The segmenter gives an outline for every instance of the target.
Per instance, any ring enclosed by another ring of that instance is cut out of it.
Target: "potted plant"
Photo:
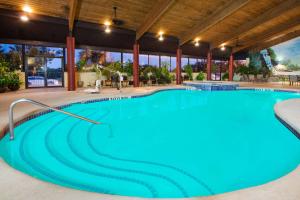
[[[76,72],[77,76],[77,87],[79,87],[79,88],[84,86],[84,82],[81,80],[80,80],[79,76],[80,78],[79,73],[80,73],[84,71],[84,68],[86,64],[86,60],[79,60],[76,64],[77,74]]]

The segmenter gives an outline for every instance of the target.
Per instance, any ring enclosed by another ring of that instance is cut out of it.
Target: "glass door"
[[[27,87],[29,88],[50,87],[59,87],[63,86],[63,58],[48,57],[40,56],[37,56],[33,57],[27,57],[26,62],[27,60],[26,67],[26,77]]]
[[[63,59],[61,58],[46,58],[46,82],[47,86],[52,87],[58,86],[62,86],[63,82]]]
[[[43,57],[28,57],[27,60],[27,67],[26,71],[27,83],[27,87],[29,88],[44,87],[46,86],[45,77],[45,73],[46,67],[45,58]]]

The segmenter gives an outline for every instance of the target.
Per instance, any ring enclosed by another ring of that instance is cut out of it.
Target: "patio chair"
[[[290,84],[288,85],[293,86],[294,84],[295,83],[296,83],[296,85],[298,80],[296,75],[291,75],[290,74],[289,79]]]
[[[101,82],[100,80],[96,80],[96,84],[94,89],[90,89],[92,88],[84,90],[85,92],[93,94],[98,93],[100,92]]]

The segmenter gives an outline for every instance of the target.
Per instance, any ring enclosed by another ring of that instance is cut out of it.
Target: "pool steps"
[[[13,110],[16,104],[17,105],[19,103],[26,102],[43,108],[57,112],[70,116],[75,118],[89,122],[95,124],[100,124],[100,122],[95,121],[78,115],[68,112],[62,110],[57,108],[51,107],[40,102],[29,99],[22,98],[17,100],[16,100],[10,104],[9,111],[9,126],[10,140],[13,140],[14,138],[14,125]]]
[[[43,167],[43,163],[32,162],[33,159],[29,158],[27,154],[24,153],[26,148],[24,148],[24,140],[26,140],[26,137],[22,138],[22,150],[21,154],[23,159],[26,161],[29,166],[31,166],[40,173],[49,178],[58,180],[63,183],[62,185],[74,187],[78,189],[81,188],[85,188],[86,190],[99,192],[109,194],[113,194],[113,192],[107,190],[100,187],[91,187],[88,185],[83,185],[79,183],[75,182],[75,184],[69,182],[60,175],[53,171],[45,170],[45,167]],[[161,169],[160,173],[146,172],[140,170],[130,169],[125,169],[118,167],[110,167],[102,163],[96,163],[111,170],[126,172],[128,173],[128,175],[133,173],[142,175],[153,176],[174,185],[180,193],[181,192],[184,196],[188,196],[188,195],[184,188],[178,184],[178,183],[167,176],[161,174]],[[135,164],[139,164],[152,165],[159,167],[165,168],[173,170],[177,173],[182,174],[181,176],[185,176],[195,181],[197,179],[180,169],[170,166],[166,166],[163,164],[149,162],[143,161],[133,161],[125,159],[120,158],[116,158],[112,156],[104,154],[100,152],[102,157],[104,157],[117,160],[119,162],[131,162]],[[54,155],[56,160],[63,164],[64,164],[71,168],[78,170],[78,166],[74,165],[73,161],[69,161],[61,155],[59,157],[56,153],[57,150],[53,149],[54,147],[46,143],[47,148],[49,152],[53,151],[52,156]],[[79,169],[81,173],[94,175],[95,177],[110,178],[116,179],[120,181],[132,181],[132,179],[120,176],[108,176],[101,173],[96,172],[84,169]],[[153,186],[148,185],[147,187],[151,194],[149,197],[158,197],[159,195],[155,190]],[[134,179],[134,183],[144,185],[146,184]],[[68,144],[70,149],[72,148],[70,139],[68,139]],[[58,124],[50,126],[50,130],[60,124]],[[75,155],[82,159],[83,157],[79,157],[78,151]],[[53,134],[51,130],[48,134]],[[204,187],[201,183],[199,187]],[[88,135],[91,130],[89,127]],[[88,139],[91,136],[87,135]],[[70,138],[72,133],[67,133],[70,134]],[[30,133],[25,134],[31,134]]]

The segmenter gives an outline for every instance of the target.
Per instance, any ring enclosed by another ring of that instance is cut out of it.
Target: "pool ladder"
[[[30,99],[23,98],[15,101],[10,104],[9,113],[9,126],[10,136],[10,140],[13,140],[14,138],[14,123],[13,114],[13,110],[16,104],[23,102],[25,102],[33,104],[41,107],[47,109],[61,113],[75,118],[89,122],[95,124],[100,124],[100,122],[95,121],[78,115],[68,112],[61,110],[57,108],[51,107],[47,105]]]

